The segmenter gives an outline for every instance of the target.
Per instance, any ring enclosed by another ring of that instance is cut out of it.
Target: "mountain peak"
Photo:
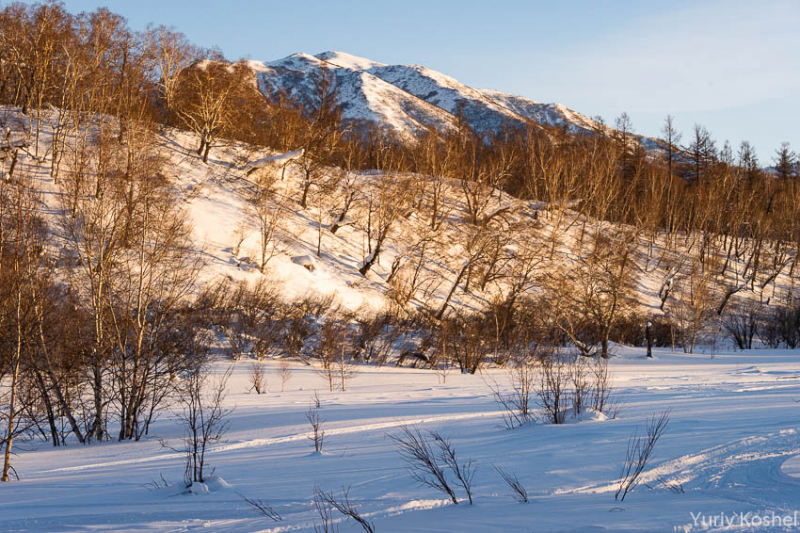
[[[325,51],[313,57],[339,67],[351,70],[366,70],[377,67],[386,66],[385,64],[373,61],[369,59],[338,51]]]

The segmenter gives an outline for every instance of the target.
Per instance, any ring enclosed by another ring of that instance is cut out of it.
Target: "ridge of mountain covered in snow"
[[[549,127],[564,127],[572,134],[584,134],[602,131],[611,134],[613,129],[557,103],[541,103],[527,98],[498,91],[472,88],[447,75],[419,65],[389,65],[337,51],[331,51],[313,55],[299,53],[271,62],[250,61],[250,65],[257,73],[260,90],[268,97],[273,98],[282,92],[305,107],[313,107],[314,95],[313,74],[326,67],[334,79],[338,92],[338,103],[342,106],[343,118],[350,121],[375,124],[402,137],[409,138],[431,126],[441,129],[453,128],[462,118],[477,134],[488,135],[532,123]],[[633,138],[648,150],[659,150],[660,142],[647,137],[634,135]]]

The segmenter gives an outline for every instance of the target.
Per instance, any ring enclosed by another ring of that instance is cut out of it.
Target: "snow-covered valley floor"
[[[764,527],[751,519],[757,515],[792,515],[800,506],[800,479],[790,475],[800,469],[792,458],[799,454],[800,351],[777,350],[693,355],[657,351],[655,360],[647,360],[640,349],[620,348],[610,367],[623,404],[616,419],[587,419],[562,425],[535,423],[511,430],[504,428],[488,382],[508,383],[504,370],[488,370],[479,376],[449,374],[444,384],[432,371],[363,367],[344,392],[328,393],[325,381],[309,367],[297,364],[282,394],[276,364],[269,363],[269,394],[248,393],[250,361],[238,361],[228,385],[227,404],[234,409],[226,442],[214,445],[207,461],[215,470],[208,495],[182,494],[183,457],[162,444],[177,444],[183,430],[170,412],[164,413],[146,439],[136,443],[106,443],[53,449],[44,443],[21,445],[13,463],[22,480],[0,485],[0,531],[314,531],[313,486],[329,492],[350,486],[350,498],[380,532],[491,532],[684,531],[723,530],[699,518],[750,512],[750,520],[724,530],[783,531],[783,526]],[[405,423],[449,435],[461,460],[472,458],[477,466],[474,505],[448,503],[442,494],[413,482],[390,437]],[[622,503],[614,501],[615,484],[631,433],[651,416],[671,406],[671,423],[643,477],[645,481]],[[316,390],[319,394],[326,435],[323,455],[314,455],[305,416]],[[516,503],[493,466],[515,473],[530,493],[530,504]],[[260,516],[241,496],[267,501],[284,519],[276,523]],[[658,478],[682,483],[685,493],[672,493],[657,482]],[[357,523],[340,521],[340,531],[361,531]],[[175,486],[157,489],[150,484],[163,478]],[[212,370],[223,374],[228,363],[219,362]]]

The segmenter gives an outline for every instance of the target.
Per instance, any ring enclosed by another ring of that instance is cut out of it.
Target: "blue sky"
[[[104,6],[125,16],[136,30],[152,22],[175,27],[200,46],[218,46],[229,59],[244,57],[269,61],[297,52],[317,53],[335,49],[386,63],[418,63],[445,73],[468,85],[519,94],[538,101],[558,102],[589,116],[601,115],[610,125],[623,110],[629,114],[638,133],[657,136],[667,112],[673,115],[687,142],[695,122],[708,127],[720,144],[727,139],[735,146],[745,138],[755,145],[762,163],[769,163],[782,140],[800,152],[800,0],[632,1],[472,1],[249,0],[65,0],[72,13]]]

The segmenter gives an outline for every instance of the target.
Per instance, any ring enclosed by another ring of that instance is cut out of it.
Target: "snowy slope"
[[[430,177],[367,171],[351,175],[359,190],[359,197],[348,217],[352,221],[334,234],[328,231],[342,191],[332,193],[303,209],[299,204],[303,178],[297,167],[286,164],[302,152],[276,154],[267,149],[233,142],[213,148],[208,165],[203,163],[195,152],[199,140],[192,134],[165,127],[157,139],[159,150],[166,163],[166,177],[173,181],[192,225],[198,252],[205,262],[203,281],[226,279],[254,281],[266,276],[281,288],[286,301],[305,296],[334,296],[336,303],[349,310],[380,311],[392,303],[388,280],[393,262],[400,256],[406,265],[413,262],[417,245],[424,240],[430,241],[420,275],[424,281],[407,306],[411,309],[439,309],[466,258],[465,244],[469,241],[473,226],[469,225],[467,203],[459,181],[444,179],[441,199],[443,218],[436,232],[432,233],[426,207],[432,202],[431,191],[425,192],[420,211],[411,211],[392,226],[378,261],[366,277],[358,272],[369,254],[367,243],[368,197],[379,198],[381,186],[410,179],[425,180]],[[502,231],[512,237],[507,249],[529,249],[546,258],[537,267],[542,273],[573,268],[580,256],[588,251],[584,232],[587,226],[601,232],[611,224],[584,219],[565,203],[566,211],[538,202],[523,201],[496,190],[490,197],[484,213],[504,212]],[[282,213],[276,235],[276,252],[262,275],[258,265],[260,246],[258,221],[248,202],[259,173],[286,167],[277,183],[271,206]],[[642,243],[636,258],[641,268],[634,297],[643,312],[660,314],[658,292],[670,270],[656,259],[660,254],[679,265],[684,249]],[[50,175],[49,161],[37,160],[22,153],[17,167],[31,176],[49,207],[43,211],[52,227],[58,227],[59,197],[63,194]],[[467,291],[462,285],[455,291],[451,304],[457,308],[473,311],[484,310],[492,298],[508,289],[503,276],[483,287],[472,284]],[[785,270],[772,283],[762,290],[739,293],[740,298],[770,298],[790,293],[794,284]],[[734,285],[736,272],[740,271],[745,258],[732,260],[726,282]],[[52,134],[50,121],[42,126],[41,150],[46,153]],[[300,257],[312,257],[316,265],[313,273],[302,265]],[[26,120],[18,111],[3,107],[0,112],[14,114],[20,120]],[[323,231],[317,257],[320,215]],[[66,160],[62,168],[68,172]]]
[[[567,108],[561,104],[556,103],[548,104],[533,101],[523,97],[492,90],[481,90],[482,95],[508,110],[531,121],[544,125],[557,127],[564,126],[571,132],[575,133],[582,132],[586,133],[602,128],[599,123]]]
[[[518,127],[524,124],[521,116],[487,98],[479,91],[462,84],[453,78],[430,69],[416,65],[407,66],[401,65],[374,67],[368,71],[380,78],[424,100],[453,114],[458,114],[478,133],[500,132],[504,127]]]

